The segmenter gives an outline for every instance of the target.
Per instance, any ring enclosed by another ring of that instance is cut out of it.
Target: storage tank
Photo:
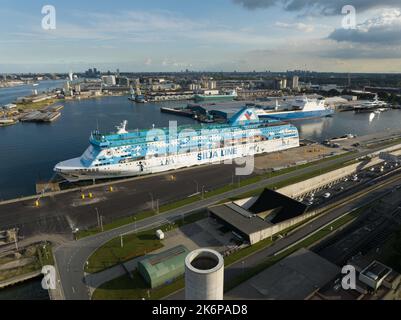
[[[223,300],[224,280],[224,260],[221,254],[214,250],[208,249],[198,249],[188,254],[185,260],[185,294],[186,300]]]

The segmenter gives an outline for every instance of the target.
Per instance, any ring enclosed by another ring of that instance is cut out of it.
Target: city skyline
[[[99,0],[95,6],[88,2],[78,2],[74,0],[66,4],[60,1],[48,3],[56,8],[56,30],[43,30],[41,24],[44,16],[41,12],[44,3],[35,0],[21,7],[19,1],[5,0],[0,15],[0,41],[2,45],[0,52],[0,73],[23,72],[67,72],[71,70],[82,71],[94,66],[102,70],[120,70],[138,72],[169,72],[189,69],[195,71],[261,71],[265,70],[278,71],[301,69],[318,71],[359,72],[397,72],[401,65],[399,38],[401,29],[401,4],[391,0],[381,1],[380,5],[372,1],[353,1],[356,11],[356,29],[346,30],[342,27],[343,16],[341,11],[346,2],[338,1],[334,4],[328,1],[300,1],[226,0],[183,3],[177,0],[144,2],[119,0],[112,4]]]

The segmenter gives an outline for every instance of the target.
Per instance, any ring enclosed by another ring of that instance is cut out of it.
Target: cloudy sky
[[[66,72],[70,69],[80,71],[95,66],[102,70],[119,68],[128,71],[178,71],[186,69],[196,70],[227,71],[271,70],[276,71],[303,69],[322,71],[357,72],[401,72],[401,0],[395,0],[178,0],[71,0],[67,1],[57,0],[0,0],[0,72]],[[56,30],[46,30],[42,29],[42,7],[47,4],[56,7]],[[342,25],[343,20],[342,9],[344,5],[353,5],[356,10],[356,26],[352,29],[344,29]]]

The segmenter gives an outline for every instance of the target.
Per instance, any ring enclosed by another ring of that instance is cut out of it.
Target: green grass
[[[266,269],[270,267],[279,261],[302,248],[305,248],[310,246],[329,235],[337,229],[355,219],[359,213],[355,212],[341,218],[315,233],[294,246],[286,250],[275,256],[270,257],[266,259],[258,265],[251,268],[246,268],[243,274],[234,279],[228,284],[225,285],[225,292],[229,291]]]
[[[161,299],[175,292],[184,288],[184,279],[182,278],[176,280],[169,284],[159,288],[154,289],[150,289],[137,271],[133,271],[133,280],[127,275],[117,278],[106,283],[96,289],[92,297],[95,300],[124,300],[149,299],[156,300]],[[294,246],[276,256],[270,257],[251,269],[247,268],[245,273],[231,281],[225,288],[226,292],[230,290],[286,257],[287,256],[303,247],[307,247],[324,238],[337,229],[355,219],[363,210],[358,210],[337,220]],[[254,252],[264,248],[272,243],[270,239],[266,239],[253,246],[248,247],[225,258],[225,265],[227,266]]]
[[[401,274],[401,227],[394,233],[393,233],[385,243],[382,249],[383,250],[378,259],[380,261],[385,264],[389,266]]]
[[[391,146],[396,145],[401,143],[401,138],[397,138],[389,141],[380,142],[374,143],[376,142],[368,143],[367,146],[370,150],[371,149],[379,147]]]
[[[163,247],[162,243],[156,236],[156,230],[160,229],[166,232],[183,226],[205,218],[207,216],[206,212],[200,212],[186,217],[182,220],[179,220],[174,223],[164,225],[164,226],[144,231],[123,236],[123,247],[121,247],[121,237],[116,237],[97,249],[90,257],[85,267],[85,272],[92,273],[99,272],[116,265],[147,254]]]
[[[0,271],[0,281],[8,280],[9,279],[20,276],[37,271],[41,270],[43,266],[48,265],[54,265],[53,255],[52,252],[52,248],[50,244],[46,244],[46,248],[43,248],[43,244],[39,244],[35,246],[36,248],[36,252],[34,256],[33,255],[34,260],[30,263],[24,266],[2,271]],[[0,263],[5,263],[10,262],[14,260],[13,258],[1,258]]]
[[[249,197],[257,196],[266,188],[272,189],[276,190],[287,186],[293,184],[312,178],[343,167],[345,165],[350,165],[359,161],[349,161],[337,164],[335,164],[324,169],[317,170],[312,172],[308,173],[302,175],[287,179],[278,183],[267,185],[265,187],[248,192],[235,197],[231,197],[227,200],[223,200],[222,202],[233,201]]]
[[[92,299],[95,300],[138,300],[147,299],[158,300],[184,287],[184,278],[182,277],[174,281],[170,284],[160,287],[161,288],[150,289],[137,271],[131,273],[133,278],[131,278],[127,275],[125,275],[110,281],[97,288],[93,294]]]
[[[62,99],[49,99],[44,101],[33,103],[18,103],[17,105],[17,109],[20,110],[24,111],[29,110],[38,110],[56,103],[63,101]]]
[[[349,152],[328,158],[297,166],[280,170],[275,172],[266,173],[245,179],[233,185],[228,185],[208,192],[203,195],[205,199],[251,184],[255,183],[264,179],[271,178],[285,174],[331,160],[338,159],[356,152]],[[317,176],[322,174],[342,167],[346,164],[351,164],[357,161],[345,161],[338,164],[306,174],[296,177],[288,179],[280,183],[264,186],[272,189],[279,188],[298,182]],[[134,215],[119,219],[104,225],[104,231],[110,230],[129,224],[134,223],[135,219],[138,221],[157,215],[157,213],[153,211],[145,211]],[[197,195],[183,199],[179,201],[164,205],[159,208],[159,214],[193,203],[202,199],[200,195]],[[102,231],[98,227],[85,230],[80,230],[76,235],[76,239],[79,239],[97,234]],[[246,193],[239,196],[228,199],[230,200],[236,200],[257,195],[265,188],[263,188]]]
[[[49,265],[53,265],[55,264],[52,251],[52,247],[51,244],[47,243],[43,245],[42,244],[37,246],[37,256],[41,265],[42,266]]]

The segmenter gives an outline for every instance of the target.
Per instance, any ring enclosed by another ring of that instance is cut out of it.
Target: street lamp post
[[[151,207],[154,212],[154,200],[153,195],[154,194],[150,193],[149,194],[151,198]]]
[[[104,232],[103,222],[103,218],[100,214],[100,223],[102,232]]]
[[[95,208],[97,216],[97,223],[99,229],[100,227],[100,219],[98,209],[99,208]]]

